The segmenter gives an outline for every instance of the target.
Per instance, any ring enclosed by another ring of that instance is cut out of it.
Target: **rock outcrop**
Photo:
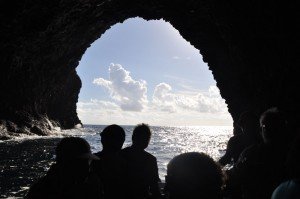
[[[298,53],[300,41],[298,32],[299,21],[298,6],[288,2],[248,1],[184,0],[151,0],[147,1],[139,0],[120,1],[116,0],[80,0],[76,1],[60,0],[43,1],[27,0],[3,0],[0,4],[0,62],[1,66],[0,81],[0,131],[17,133],[21,132],[45,134],[50,130],[47,124],[55,125],[64,128],[71,128],[80,122],[76,112],[76,105],[81,84],[75,69],[86,49],[108,29],[113,25],[126,19],[139,16],[147,20],[162,18],[170,23],[180,32],[182,36],[199,50],[212,71],[222,95],[228,105],[229,111],[235,120],[242,111],[251,110],[259,114],[264,110],[272,106],[277,106],[289,112],[299,110],[299,99],[297,92],[300,81],[298,69],[300,61]],[[299,122],[299,116],[293,119]]]

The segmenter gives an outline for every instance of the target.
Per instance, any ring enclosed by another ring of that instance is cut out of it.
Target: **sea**
[[[87,140],[91,147],[92,152],[97,152],[101,150],[100,133],[105,127],[105,125],[84,125],[83,128],[59,131],[54,132],[53,135],[44,137],[36,136],[20,136],[10,140],[4,141],[0,141],[0,193],[0,198],[14,198],[23,197],[32,183],[45,174],[55,159],[55,147],[62,138],[68,136],[76,136],[81,137]],[[170,160],[177,155],[188,152],[202,152],[207,154],[217,161],[225,152],[228,139],[232,136],[232,126],[151,126],[152,135],[150,143],[146,150],[157,158],[160,179],[164,182],[167,166]],[[134,126],[122,126],[126,133],[126,139],[123,147],[130,146],[132,133]]]

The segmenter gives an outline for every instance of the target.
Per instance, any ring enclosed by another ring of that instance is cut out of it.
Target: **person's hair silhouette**
[[[136,126],[133,131],[132,140],[133,146],[139,148],[143,150],[144,149],[148,147],[150,140],[151,136],[151,132],[149,126],[147,124],[143,124],[143,123]]]
[[[118,125],[114,124],[112,125],[106,126],[100,134],[101,138],[101,142],[103,146],[103,151],[108,151],[115,152],[120,151],[122,147],[125,140],[125,132],[123,128]]]
[[[207,155],[203,153],[193,152],[189,152],[177,156],[170,161],[167,167],[166,186],[166,191],[170,199],[180,199],[184,198],[193,199],[199,198],[204,199],[218,199],[222,198],[223,175],[222,171],[220,167],[212,158]]]

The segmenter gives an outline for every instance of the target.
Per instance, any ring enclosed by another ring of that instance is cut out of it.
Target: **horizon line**
[[[158,126],[161,127],[231,127],[234,125],[173,125],[175,126],[171,125],[151,125],[147,123],[144,123],[145,124],[149,125],[151,128],[151,126],[154,127]],[[115,124],[117,123],[113,123],[109,124],[82,124],[84,128],[85,125],[89,125],[96,126],[96,125],[101,126],[106,126],[114,124]],[[139,124],[142,124],[142,123],[138,123],[138,124],[118,124],[116,125],[123,126],[135,126]]]

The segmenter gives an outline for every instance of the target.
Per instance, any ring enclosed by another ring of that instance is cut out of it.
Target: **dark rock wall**
[[[0,81],[0,119],[2,119],[2,126],[11,120],[18,128],[33,128],[32,120],[42,121],[46,119],[60,125],[64,128],[71,128],[81,121],[77,117],[76,108],[81,82],[75,70],[86,49],[108,29],[113,25],[129,18],[138,16],[148,20],[162,18],[169,22],[180,32],[182,36],[199,50],[212,71],[222,95],[228,105],[229,111],[235,120],[242,111],[252,110],[259,114],[264,110],[272,106],[278,106],[289,111],[299,109],[297,90],[300,80],[297,68],[300,62],[299,55],[299,35],[297,30],[299,22],[298,6],[288,3],[265,1],[238,1],[190,0],[151,0],[147,1],[139,0],[120,1],[116,0],[80,0],[76,1],[62,0],[43,1],[39,0],[3,0],[0,4],[0,46],[0,62],[1,66]]]

